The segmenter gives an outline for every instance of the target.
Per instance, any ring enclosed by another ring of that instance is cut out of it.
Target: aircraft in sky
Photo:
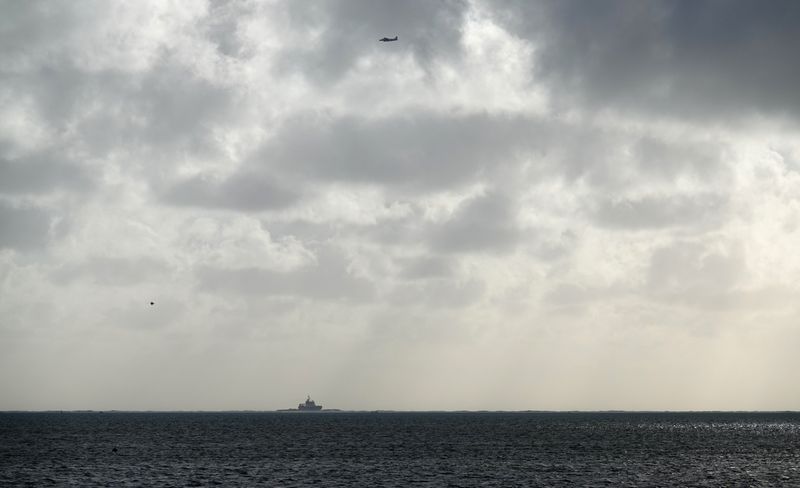
[[[393,38],[384,37],[378,40],[381,42],[391,42],[396,41],[398,40],[398,36],[393,37],[395,38]]]

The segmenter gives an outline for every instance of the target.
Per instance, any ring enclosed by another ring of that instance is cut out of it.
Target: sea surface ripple
[[[557,413],[535,412],[505,413],[414,413],[360,412],[301,413],[251,412],[209,413],[54,412],[42,413],[0,412],[0,486],[281,486],[285,487],[336,486],[503,486],[663,487],[668,486],[800,486],[800,413]]]

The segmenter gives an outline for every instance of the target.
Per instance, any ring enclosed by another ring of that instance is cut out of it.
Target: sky
[[[800,3],[792,0],[430,1],[425,0],[219,1],[0,1],[0,409],[228,410],[292,408],[309,395],[327,408],[421,410],[800,410],[796,373],[800,368],[800,34]]]

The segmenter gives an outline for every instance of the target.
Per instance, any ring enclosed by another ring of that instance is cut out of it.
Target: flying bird
[[[155,302],[151,301],[148,303],[152,306],[155,304],[153,303]]]
[[[398,40],[398,36],[393,37],[395,38],[393,38],[384,37],[378,40],[381,42],[391,42],[396,41]]]

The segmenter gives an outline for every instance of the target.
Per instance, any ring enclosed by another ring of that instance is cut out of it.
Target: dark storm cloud
[[[331,226],[327,225],[313,226],[318,233],[314,238],[321,239],[344,233],[378,245],[384,248],[397,250],[400,254],[393,263],[399,279],[416,280],[450,278],[455,270],[456,261],[447,255],[465,253],[504,253],[512,251],[524,238],[529,237],[517,221],[516,204],[513,196],[494,192],[488,193],[470,197],[459,204],[452,214],[436,221],[425,218],[425,210],[412,204],[410,213],[400,218],[385,219],[369,225],[360,224]],[[419,250],[420,245],[424,246],[424,253],[413,257],[402,256],[408,248]]]
[[[211,292],[227,291],[235,294],[258,295],[293,296],[325,300],[343,300],[357,302],[365,302],[375,297],[374,285],[368,280],[354,274],[348,269],[349,261],[335,249],[325,249],[317,255],[317,263],[290,271],[275,271],[254,266],[235,269],[228,269],[205,267],[197,270],[200,290]]]
[[[665,196],[651,195],[639,198],[606,199],[600,200],[592,216],[595,222],[604,227],[630,229],[650,229],[672,227],[681,227],[703,225],[713,226],[721,224],[726,210],[727,199],[723,196],[711,194],[686,195],[675,195]]]
[[[425,223],[422,221],[423,217],[422,212],[418,209],[414,209],[409,216],[402,218],[386,220],[376,224],[356,227],[352,231],[361,238],[375,242],[383,246],[413,246],[418,243],[424,238]]]
[[[642,136],[596,127],[568,124],[543,117],[482,114],[438,113],[418,110],[395,116],[376,119],[353,117],[308,116],[296,117],[286,123],[272,140],[252,158],[247,171],[278,173],[294,180],[356,182],[379,184],[401,191],[421,193],[483,181],[492,181],[504,172],[515,172],[525,163],[529,177],[538,180],[564,179],[570,181],[583,180],[594,187],[618,190],[652,180],[669,182],[687,174],[700,181],[711,181],[721,177],[726,167],[722,164],[725,147],[715,142],[669,141],[652,134]]]
[[[411,258],[402,258],[395,261],[400,267],[399,277],[410,280],[423,280],[431,278],[448,278],[452,276],[454,264],[452,259],[446,257],[438,256],[423,255]]]
[[[35,121],[61,136],[62,149],[76,149],[87,155],[102,156],[113,150],[125,149],[139,152],[177,150],[193,155],[216,153],[217,145],[213,130],[229,123],[236,114],[237,101],[229,79],[211,79],[200,74],[176,49],[165,46],[155,54],[149,66],[131,67],[124,65],[125,57],[108,66],[99,61],[99,67],[80,56],[100,47],[77,43],[80,36],[64,32],[65,26],[59,26],[48,40],[14,52],[13,63],[0,67],[0,86],[10,101],[27,102],[24,107],[33,111]],[[20,4],[19,10],[43,11],[29,15],[48,15],[60,10],[58,6],[42,5],[36,7]],[[3,38],[16,39],[24,35],[13,28],[2,33]],[[58,37],[63,35],[69,48],[59,48]],[[72,9],[71,16],[79,15],[79,9]],[[77,29],[81,26],[72,22],[71,27]],[[91,43],[91,36],[83,42]]]
[[[318,83],[334,83],[346,73],[362,56],[378,52],[385,57],[409,51],[423,68],[428,68],[436,58],[456,56],[460,49],[461,25],[469,3],[458,0],[435,1],[415,0],[398,2],[390,0],[335,0],[315,3],[288,2],[289,21],[295,30],[308,32],[309,36],[307,45],[301,48],[285,50],[278,63],[284,70],[296,70]],[[398,35],[401,43],[383,45],[376,41],[381,37]]]
[[[302,242],[322,242],[328,240],[336,233],[336,229],[342,225],[337,221],[317,223],[304,220],[273,220],[265,219],[261,221],[261,227],[268,230],[274,241],[279,241],[286,238],[295,238]]]
[[[50,49],[57,50],[60,40],[67,36],[71,31],[85,19],[81,11],[69,3],[57,3],[44,0],[33,0],[22,2],[5,2],[2,10],[3,14],[0,18],[0,52],[3,58],[10,64],[0,67],[0,70],[14,66],[44,49]]]
[[[104,98],[111,92],[117,92],[115,84],[123,79],[114,75],[89,74],[56,57],[50,64],[40,65],[36,64],[23,70],[2,74],[2,87],[13,102],[27,101],[38,123],[63,133],[68,131],[68,125],[78,120],[92,103],[92,96]]]
[[[171,60],[167,59],[164,63],[155,67],[141,82],[141,87],[132,94],[139,114],[144,116],[144,122],[138,127],[140,136],[145,142],[159,146],[175,146],[177,141],[187,148],[210,147],[213,136],[211,132],[215,125],[223,125],[228,122],[234,108],[233,93],[231,89],[194,75],[188,67],[173,66]]]
[[[260,174],[239,173],[221,182],[216,182],[197,177],[175,184],[166,191],[163,196],[164,201],[172,204],[214,208],[224,208],[248,211],[254,211],[284,208],[297,200],[299,195],[293,191]]]
[[[69,66],[52,66],[25,73],[8,76],[3,83],[13,99],[25,100],[30,97],[32,109],[45,128],[65,135],[59,146],[60,151],[75,151],[95,157],[102,157],[113,151],[125,150],[138,153],[155,153],[159,157],[172,155],[171,151],[183,151],[189,155],[219,155],[219,148],[212,130],[230,122],[236,104],[230,89],[200,78],[184,67],[172,66],[167,59],[145,74],[108,71],[88,73]]]
[[[37,208],[29,207],[16,207],[0,200],[0,248],[9,248],[23,251],[29,249],[42,247],[47,243],[51,219],[47,212]]]
[[[619,0],[608,2],[588,2],[577,0],[551,0],[543,2],[505,2],[507,9],[496,16],[520,36],[535,40],[539,47],[536,66],[537,76],[551,85],[556,101],[594,106],[638,109],[681,116],[702,117],[723,117],[756,112],[800,116],[800,100],[796,88],[800,75],[800,63],[796,55],[800,47],[800,3],[792,0],[763,1],[751,0],[718,1],[668,0],[655,1]]]
[[[15,159],[0,158],[0,193],[11,194],[40,193],[46,193],[60,188],[85,191],[91,187],[92,183],[88,171],[81,166],[61,160],[56,155],[44,153],[38,155]]]
[[[417,188],[436,188],[470,182],[482,171],[496,165],[518,163],[518,157],[544,143],[550,131],[539,121],[517,117],[478,115],[441,115],[424,112],[377,120],[371,120],[348,117],[319,119],[306,117],[294,120],[286,126],[271,144],[266,147],[261,156],[265,164],[276,164],[289,174],[320,180],[373,182],[394,185],[412,185]]]
[[[213,133],[215,128],[224,126],[232,120],[236,106],[233,90],[227,87],[197,76],[189,67],[183,66],[166,56],[150,70],[142,74],[105,73],[98,75],[86,76],[80,90],[76,92],[73,116],[81,116],[79,127],[82,144],[95,153],[102,154],[110,150],[125,148],[138,152],[154,152],[159,156],[174,156],[173,151],[193,155],[219,157],[219,148]],[[104,105],[104,110],[83,114],[89,99]],[[51,91],[58,88],[54,85],[39,100],[57,95]]]
[[[33,0],[29,2],[14,2],[12,6],[4,8],[0,17],[0,56],[4,61],[0,66],[0,85],[13,101],[31,101],[40,121],[59,129],[65,129],[64,125],[74,121],[73,117],[80,114],[92,100],[92,96],[105,94],[108,87],[109,78],[106,73],[96,70],[87,71],[77,58],[84,54],[87,47],[98,49],[103,46],[83,45],[81,41],[91,41],[80,37],[96,29],[95,21],[107,14],[108,3],[96,2],[91,5],[87,2],[79,6],[63,3]]]
[[[730,169],[724,165],[724,157],[729,148],[727,144],[716,142],[693,142],[684,140],[668,142],[652,137],[644,137],[631,146],[631,157],[636,161],[636,169],[646,178],[652,181],[663,180],[669,181],[681,175],[690,175],[700,179],[722,179]]]
[[[79,279],[85,279],[102,286],[127,286],[143,282],[158,280],[163,280],[168,268],[166,264],[155,259],[145,257],[129,258],[92,257],[82,262],[66,264],[55,270],[52,275],[55,282],[61,284],[67,284]]]
[[[244,46],[239,31],[242,21],[251,17],[254,13],[254,5],[249,2],[238,0],[233,1],[223,0],[211,0],[208,15],[201,24],[206,38],[216,45],[218,51],[223,55],[233,57],[239,57],[242,53]]]
[[[440,252],[479,252],[483,251],[498,252],[511,251],[520,239],[522,235],[515,221],[516,217],[514,211],[516,207],[513,201],[500,193],[488,193],[471,199],[463,203],[456,211],[450,219],[433,229],[431,233],[431,244],[434,249]]]

